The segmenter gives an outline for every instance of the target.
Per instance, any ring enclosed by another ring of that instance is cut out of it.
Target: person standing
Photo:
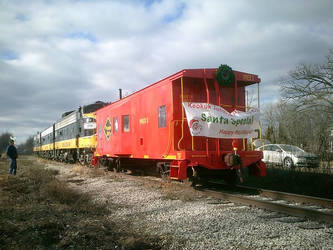
[[[9,145],[6,150],[6,154],[8,157],[10,162],[9,173],[9,174],[16,175],[17,165],[16,158],[17,160],[18,156],[17,150],[15,146],[15,138],[10,136]]]

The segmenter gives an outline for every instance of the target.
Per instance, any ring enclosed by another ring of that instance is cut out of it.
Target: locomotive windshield
[[[94,118],[90,117],[85,117],[87,118],[83,118],[84,123],[96,122],[96,120]]]
[[[91,117],[84,117],[83,120],[84,126],[83,124],[84,128],[84,136],[90,136],[96,134],[96,119],[95,119]]]

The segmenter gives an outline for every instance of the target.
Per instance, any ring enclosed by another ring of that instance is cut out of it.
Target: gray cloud
[[[186,68],[216,67],[223,63],[237,70],[258,74],[262,78],[261,91],[261,100],[266,103],[276,101],[279,97],[278,79],[301,62],[312,63],[322,62],[333,42],[333,19],[331,13],[333,2],[329,0],[291,1],[247,1],[193,0],[187,1],[169,0],[147,1],[141,0],[129,1],[112,1],[36,0],[32,1],[14,0],[0,0],[0,31],[2,35],[0,42],[0,133],[7,131],[15,133],[19,143],[24,141],[28,136],[47,127],[64,112],[98,100],[112,101],[118,98],[118,88],[123,88],[125,93],[131,93],[180,70]],[[250,89],[249,93],[257,93]]]

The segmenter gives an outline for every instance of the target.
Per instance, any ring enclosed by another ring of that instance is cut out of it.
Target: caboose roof
[[[174,80],[181,77],[198,78],[204,78],[203,74],[204,70],[206,71],[206,75],[207,79],[213,79],[215,78],[215,74],[217,70],[216,68],[210,68],[206,69],[200,68],[202,69],[184,69],[162,80],[169,79],[167,78]],[[236,78],[237,82],[241,84],[250,85],[256,83],[258,83],[262,80],[256,75],[252,74],[233,70],[234,73]]]
[[[171,81],[171,82],[178,79],[182,77],[195,78],[204,78],[204,69],[206,72],[206,78],[209,79],[215,79],[215,74],[217,70],[217,68],[201,68],[199,69],[184,69],[176,73],[162,79],[139,90],[123,98],[111,103],[100,109],[101,110],[107,107],[130,97],[144,90],[167,80]],[[248,73],[233,70],[237,84],[241,84],[246,86],[249,85],[256,83],[260,83],[261,79],[256,75]]]

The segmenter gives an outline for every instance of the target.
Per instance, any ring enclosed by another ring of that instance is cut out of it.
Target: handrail
[[[168,134],[168,142],[165,152],[161,155],[164,157],[166,157],[168,154],[170,150],[171,140],[171,130],[170,128],[173,121],[174,120],[170,120],[169,122],[169,126],[167,127],[169,127]]]
[[[203,73],[204,83],[206,91],[206,102],[209,103],[210,103],[210,96],[209,89],[206,77],[206,69],[203,69]],[[206,155],[208,155],[209,151],[209,140],[210,139],[206,138]]]
[[[174,138],[174,123],[177,122],[177,123],[180,122],[187,120],[185,117],[184,119],[180,120],[170,120],[169,123],[169,135],[168,142],[165,152],[163,154],[164,159],[165,157],[168,156],[168,152],[169,154],[172,138]],[[178,146],[181,140],[180,141],[179,139],[177,147]],[[179,148],[181,147],[179,147],[177,148],[180,150],[183,150]]]
[[[170,151],[172,137],[174,137],[174,133],[175,131],[174,126],[174,122],[182,121],[181,122],[181,138],[178,140],[177,145],[177,149],[180,151],[186,149],[181,147],[181,143],[184,139],[184,122],[188,119],[186,119],[183,105],[182,105],[184,101],[184,81],[182,76],[181,79],[181,102],[182,116],[181,120],[173,120],[169,121],[169,130],[168,143],[165,151],[163,155],[163,156],[168,155],[168,151]],[[237,100],[235,100],[235,104],[233,105],[223,104],[221,105],[220,95],[217,96],[218,100],[218,106],[223,107],[246,108],[247,108],[247,106],[241,105],[237,105]],[[204,68],[203,73],[204,83],[206,90],[206,91],[207,96],[206,96],[208,103],[210,98],[208,84],[206,78],[206,71]],[[191,136],[191,147],[192,151],[195,151],[195,141],[194,136]],[[261,125],[259,123],[259,136],[261,142],[262,140]],[[220,92],[220,90],[216,82],[214,82],[216,92]],[[246,142],[244,138],[243,141],[243,151],[245,151],[247,147],[246,146]],[[206,141],[206,149],[208,155],[209,147],[208,139]],[[220,141],[218,141],[216,146],[218,151],[220,151],[219,142]],[[253,151],[253,146],[252,139],[251,137],[251,147]],[[259,94],[259,83],[258,85],[258,96]],[[258,99],[258,109],[260,104]],[[237,93],[233,93],[235,94],[236,97]]]
[[[218,83],[215,77],[214,79],[214,83],[215,91],[217,99],[217,105],[220,106],[221,106],[221,97],[220,88]],[[217,152],[219,159],[221,154],[220,149],[220,139],[218,138],[216,142],[216,143]],[[217,70],[216,71],[217,73]]]
[[[179,150],[183,150],[180,147],[180,142],[183,140],[184,136],[184,107],[182,106],[183,104],[184,99],[183,92],[183,77],[181,77],[181,101],[182,117],[182,121],[181,119],[182,123],[182,135],[180,140],[179,140],[177,145]]]

